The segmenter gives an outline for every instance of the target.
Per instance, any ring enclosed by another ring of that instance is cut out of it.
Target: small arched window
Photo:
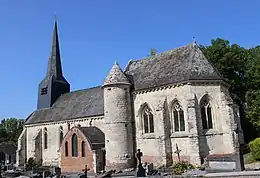
[[[147,106],[149,105],[145,105],[143,109],[142,116],[143,125],[143,129],[144,133],[154,133],[154,120],[153,115],[151,109]]]
[[[180,104],[178,104],[180,103],[176,101],[173,105],[172,109],[172,113],[174,124],[174,131],[178,132],[181,131],[185,131],[185,127],[184,112]]]
[[[86,142],[82,141],[81,146],[81,151],[82,157],[85,157],[86,156],[85,149],[85,143]]]
[[[204,130],[208,129],[212,129],[213,128],[212,113],[212,109],[208,96],[204,96],[201,101],[200,106],[201,112],[202,126]]]
[[[68,128],[68,132],[69,131],[71,127],[70,124],[70,123],[67,124]]]
[[[78,157],[78,139],[76,134],[74,133],[72,136],[71,140],[72,146],[72,157]]]
[[[67,158],[68,154],[68,142],[66,140],[65,145],[65,155]]]
[[[47,149],[48,147],[48,136],[47,129],[48,128],[44,127],[44,149]]]
[[[60,126],[59,131],[59,136],[60,146],[62,143],[64,135],[63,132],[63,128],[64,127]]]

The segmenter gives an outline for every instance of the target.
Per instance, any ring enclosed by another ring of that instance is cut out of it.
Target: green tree
[[[255,100],[255,98],[251,97],[254,93],[248,93],[259,79],[255,72],[258,69],[256,65],[259,54],[259,49],[252,49],[248,50],[236,44],[232,44],[227,40],[218,38],[211,41],[211,45],[207,46],[201,46],[201,49],[206,57],[210,60],[230,85],[230,93],[235,103],[239,105],[240,111],[240,115],[242,127],[244,131],[245,137],[245,141],[248,142],[256,137],[256,131],[258,127],[259,119],[252,114],[253,108],[260,107]],[[247,102],[250,97],[250,103]],[[248,97],[245,96],[248,94]]]
[[[245,101],[245,94],[247,90],[246,85],[244,78],[245,73],[246,69],[245,65],[247,60],[247,54],[248,56],[247,50],[235,44],[230,45],[229,41],[218,38],[216,39],[211,41],[211,45],[209,46],[201,46],[201,48],[205,56],[209,59],[222,75],[228,82],[231,86],[230,88],[230,92],[233,98],[238,105],[243,104]]]
[[[246,117],[249,121],[254,126],[258,133],[258,137],[260,136],[259,132],[260,132],[260,99],[260,89],[258,90],[256,90],[248,91],[246,97],[247,102],[246,103]]]
[[[249,90],[256,90],[260,89],[260,46],[257,46],[248,50],[248,59],[246,65],[246,70],[247,68],[245,79],[246,77],[247,83],[247,87],[248,85]]]
[[[1,121],[0,128],[0,142],[4,142],[2,141],[8,142],[12,142],[16,144],[19,136],[20,136],[21,132],[22,132],[23,128],[24,121],[20,119],[12,118],[7,118],[9,119],[4,119]]]
[[[7,140],[7,134],[6,130],[2,127],[1,126],[0,124],[0,144],[2,142],[6,142]]]

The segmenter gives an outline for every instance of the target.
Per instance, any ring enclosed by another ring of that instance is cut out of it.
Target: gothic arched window
[[[66,140],[65,145],[65,155],[67,158],[68,154],[68,142]]]
[[[70,129],[70,123],[67,124],[68,128],[68,132]]]
[[[212,108],[210,104],[209,100],[210,99],[206,96],[202,98],[200,105],[201,113],[202,125],[203,129],[211,129],[213,128],[212,113]]]
[[[152,112],[150,108],[146,105],[145,106],[143,109],[142,116],[143,125],[143,129],[144,133],[154,133],[154,120]]]
[[[185,127],[184,112],[182,108],[178,102],[177,101],[173,104],[172,111],[172,115],[174,123],[173,122],[174,126],[174,131],[178,132],[179,131],[185,131]]]
[[[85,143],[86,142],[82,141],[81,146],[81,151],[82,157],[85,157],[86,156],[85,149]]]
[[[63,138],[64,137],[63,132],[63,128],[64,127],[60,126],[59,132],[59,136],[60,146],[62,144]]]
[[[78,157],[78,139],[76,134],[74,133],[72,136],[71,140],[72,146],[72,157]]]
[[[48,147],[48,136],[47,129],[48,128],[44,127],[44,149],[47,149]]]

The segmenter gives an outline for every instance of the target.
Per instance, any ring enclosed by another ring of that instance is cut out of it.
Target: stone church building
[[[131,60],[123,70],[115,63],[101,86],[74,91],[70,91],[70,84],[65,78],[62,68],[58,36],[57,23],[55,22],[53,34],[52,48],[45,77],[39,84],[37,109],[30,114],[26,120],[24,129],[19,138],[17,153],[17,165],[24,165],[28,159],[32,158],[46,166],[60,166],[63,172],[81,172],[86,165],[94,171],[129,168],[135,166],[135,150],[140,149],[143,153],[142,162],[152,163],[156,166],[171,165],[178,160],[176,152],[176,145],[180,150],[180,159],[199,166],[208,155],[228,155],[237,153],[243,141],[243,136],[238,111],[229,94],[229,86],[218,72],[205,57],[199,47],[194,43],[138,60]]]

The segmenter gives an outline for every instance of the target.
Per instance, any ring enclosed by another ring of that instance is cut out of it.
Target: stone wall
[[[212,106],[213,124],[213,129],[205,131],[202,129],[202,125],[201,120],[198,120],[199,132],[200,138],[200,149],[202,157],[204,157],[204,154],[215,154],[234,153],[234,141],[232,135],[232,126],[234,117],[233,112],[229,105],[233,103],[232,102],[228,92],[228,88],[222,85],[216,85],[198,84],[191,87],[191,92],[196,93],[196,97],[199,103],[203,96],[208,95]],[[199,118],[201,117],[199,113]]]
[[[77,119],[69,121],[64,122],[48,123],[29,125],[26,126],[26,130],[27,144],[26,143],[27,150],[26,155],[27,153],[27,160],[31,157],[35,158],[36,157],[35,152],[35,139],[39,131],[44,129],[46,126],[47,130],[47,139],[48,137],[47,149],[44,149],[44,134],[42,131],[42,161],[43,165],[48,166],[59,166],[60,162],[59,154],[60,144],[60,129],[62,126],[63,132],[63,136],[65,136],[68,131],[69,127],[72,128],[79,125],[83,127],[86,126],[90,126],[90,125],[99,127],[103,132],[104,130],[103,125],[103,121],[102,117],[97,117],[93,118],[87,118]]]
[[[137,139],[137,148],[140,148],[144,155],[142,160],[145,162],[152,162],[156,165],[159,166],[167,163],[167,158],[171,158],[167,155],[172,154],[173,162],[177,161],[177,156],[174,152],[176,149],[176,143],[181,151],[180,155],[182,159],[189,161],[194,164],[200,164],[201,157],[203,157],[209,154],[216,154],[233,153],[234,149],[231,126],[232,126],[233,114],[229,106],[230,100],[227,87],[216,83],[193,83],[193,84],[165,87],[160,89],[148,91],[136,92],[134,94],[135,118]],[[202,125],[199,105],[201,98],[206,95],[208,95],[212,106],[213,118],[213,128],[206,131],[202,130]],[[171,105],[177,99],[184,111],[185,125],[185,131],[179,132],[174,132],[172,128],[167,127],[167,120],[173,126],[172,122]],[[152,111],[154,116],[154,123],[155,129],[154,133],[145,134],[142,129],[141,110],[144,103],[148,104]],[[163,109],[168,109],[170,114],[169,115],[161,113]],[[167,143],[168,132],[170,132],[171,143]]]
[[[41,163],[42,161],[42,140],[43,142],[42,137],[42,130],[39,130],[36,137],[35,138],[34,142],[35,144],[35,159],[36,163]]]
[[[104,107],[105,117],[104,121],[105,125],[105,136],[106,158],[106,169],[123,169],[127,168],[132,167],[134,162],[133,143],[132,116],[131,112],[130,91],[128,85],[117,85],[113,86],[104,88]]]
[[[153,162],[155,166],[159,166],[163,164],[169,165],[173,162],[177,162],[177,156],[175,153],[177,144],[180,150],[181,159],[189,161],[194,164],[200,164],[200,160],[209,154],[225,154],[235,152],[234,138],[233,134],[235,122],[241,130],[240,122],[234,114],[232,103],[226,86],[218,83],[194,83],[189,84],[170,86],[144,91],[135,91],[133,94],[133,120],[131,114],[132,110],[128,88],[110,88],[104,97],[105,101],[105,114],[106,120],[102,117],[75,119],[75,120],[52,123],[36,124],[26,126],[27,152],[26,151],[27,159],[35,156],[35,138],[38,132],[46,127],[48,135],[48,148],[42,150],[43,165],[48,165],[59,166],[59,152],[60,144],[59,135],[61,126],[65,135],[68,131],[70,123],[70,129],[74,126],[96,126],[104,132],[106,137],[106,158],[119,161],[126,162],[129,158],[133,158],[135,149],[140,148],[143,153],[143,162]],[[206,131],[202,129],[202,125],[199,105],[202,98],[207,95],[209,98],[212,106],[213,120],[213,128]],[[185,126],[185,131],[177,132],[173,132],[172,109],[172,103],[178,100],[184,112]],[[152,111],[154,118],[154,133],[144,134],[143,129],[141,116],[142,106],[146,103]],[[132,136],[133,130],[133,122],[135,123],[135,129],[136,135]]]
[[[94,161],[93,165],[94,167],[93,169],[95,173],[103,171],[105,167],[105,150],[103,149],[99,149],[97,150],[93,150],[94,156],[93,155]]]
[[[26,128],[24,128],[21,134],[18,139],[17,149],[16,154],[16,164],[17,166],[21,166],[25,165],[27,157],[27,145],[26,132],[27,132]]]

